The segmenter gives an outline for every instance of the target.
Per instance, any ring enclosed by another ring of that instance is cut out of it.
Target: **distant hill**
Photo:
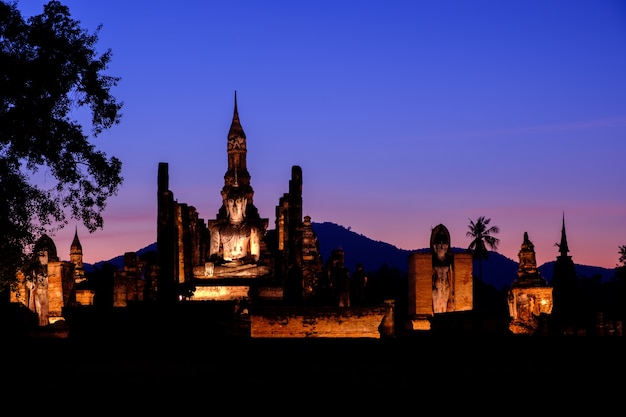
[[[114,266],[119,269],[122,269],[124,264],[124,254],[120,255],[105,261],[101,261],[93,264],[84,264],[84,268],[86,272],[91,272],[96,268],[101,269],[104,264],[110,264]],[[157,250],[157,244],[156,242],[136,251],[136,254],[139,256],[145,253]]]
[[[339,248],[344,249],[345,265],[352,271],[356,268],[356,263],[362,263],[366,271],[375,272],[383,265],[401,270],[405,275],[408,271],[408,258],[411,253],[418,252],[428,252],[430,248],[424,248],[413,250],[403,250],[384,242],[374,240],[346,229],[342,226],[328,222],[323,223],[312,223],[313,229],[316,233],[323,259],[329,259],[332,250]],[[489,260],[483,262],[482,269],[483,281],[490,284],[499,289],[506,285],[510,285],[517,276],[517,263],[496,252],[490,252]],[[476,276],[478,273],[478,262],[476,260],[473,266]],[[466,248],[453,248],[453,252],[464,252]]]
[[[358,263],[363,264],[365,270],[370,272],[378,270],[382,265],[387,264],[387,266],[397,268],[406,272],[408,267],[408,257],[412,251],[400,249],[390,244],[380,241],[373,240],[363,235],[356,233],[336,224],[328,222],[322,223],[312,223],[312,227],[316,235],[324,262],[329,259],[332,251],[336,249],[343,249],[345,266],[351,271],[355,270]]]
[[[322,223],[311,223],[318,239],[323,259],[328,259],[333,249],[343,248],[345,257],[345,264],[351,271],[355,269],[358,262],[362,263],[367,271],[373,272],[379,269],[385,263],[390,267],[395,267],[406,273],[408,272],[408,255],[414,252],[427,252],[430,248],[422,248],[411,251],[400,249],[390,244],[374,240],[333,223],[326,222]],[[482,261],[482,277],[484,282],[490,284],[499,289],[505,286],[510,286],[517,277],[518,262],[496,252],[490,251],[489,259]],[[575,264],[578,277],[582,279],[600,276],[603,282],[610,279],[614,276],[614,269],[600,267]],[[541,276],[550,282],[552,278],[555,261],[550,261],[538,267]],[[479,267],[477,259],[473,264],[474,275],[478,275]],[[453,248],[453,252],[462,252],[467,248]]]
[[[408,270],[408,256],[414,252],[427,252],[430,248],[424,248],[413,250],[403,250],[385,242],[373,240],[363,235],[354,232],[342,226],[329,222],[311,224],[318,240],[321,254],[324,262],[329,259],[332,251],[339,248],[344,249],[345,265],[351,271],[355,271],[357,263],[361,263],[367,272],[375,272],[385,265],[390,268],[396,268],[406,274]],[[492,285],[498,289],[511,285],[517,276],[518,262],[491,250],[488,260],[482,262],[482,277],[484,282]],[[613,278],[615,269],[575,264],[578,277],[582,279],[600,277],[603,282]],[[120,269],[123,267],[123,254],[107,261],[103,261],[90,265],[85,263],[85,269],[88,273],[95,267],[101,268],[103,264],[109,263]],[[551,282],[555,261],[550,261],[538,267],[541,276]],[[156,250],[156,242],[136,251],[137,255]],[[478,275],[479,268],[478,261],[474,261],[474,274]],[[466,248],[452,248],[456,252],[461,252]]]
[[[593,279],[597,276],[601,277],[601,281],[607,281],[614,277],[615,272],[615,268],[606,268],[594,266],[575,264],[577,275],[579,279]],[[538,268],[542,276],[550,282],[552,278],[555,260],[545,263]]]

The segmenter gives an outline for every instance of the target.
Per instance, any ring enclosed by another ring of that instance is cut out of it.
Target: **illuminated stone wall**
[[[408,312],[409,320],[407,325],[410,330],[430,330],[430,319],[433,315],[432,282],[432,255],[428,253],[413,253],[409,256],[408,265]],[[456,253],[454,257],[455,311],[468,311],[473,309],[473,278],[472,255],[468,253]]]
[[[552,313],[553,305],[553,289],[541,275],[537,267],[534,245],[525,231],[519,254],[518,276],[514,281],[508,293],[508,303],[511,320],[509,327],[514,334],[534,334],[540,331],[545,331],[543,320]],[[561,245],[568,246],[563,241]]]
[[[48,253],[49,258],[43,263],[43,269],[37,276],[27,280],[22,271],[17,274],[18,286],[10,295],[11,302],[18,302],[26,306],[38,315],[39,326],[44,326],[63,320],[63,309],[68,306],[76,305],[76,288],[75,273],[76,263],[67,261],[60,261],[56,253],[56,247],[52,239],[44,234],[38,241],[37,245]],[[70,255],[82,265],[82,258],[78,259],[75,252]],[[76,236],[73,244],[80,246]],[[34,251],[33,255],[37,256],[39,251]]]
[[[553,307],[552,287],[544,286],[546,287],[515,287],[509,290],[508,298],[509,312],[511,317],[510,330],[515,334],[535,334],[538,330],[541,324],[539,318],[543,315],[550,315]]]
[[[473,309],[473,268],[472,255],[469,253],[458,253],[454,255],[455,273],[455,311],[468,311]]]
[[[252,338],[371,338],[378,339],[385,336],[392,336],[393,330],[393,307],[389,304],[381,306],[366,308],[323,308],[311,309],[297,308],[267,309],[253,312],[250,316],[250,332]]]
[[[250,287],[242,285],[214,285],[212,286],[197,286],[190,300],[195,301],[207,301],[211,300],[216,301],[235,300],[249,298]]]
[[[77,304],[85,306],[93,305],[93,300],[95,295],[95,291],[94,290],[86,289],[77,289],[76,292],[76,300]]]
[[[430,316],[433,314],[432,301],[432,257],[430,253],[414,253],[409,256],[408,267],[408,312],[410,317],[417,316]]]
[[[66,261],[56,261],[47,263],[48,279],[48,322],[53,323],[63,319],[63,307],[76,304],[76,299],[74,275],[74,264]]]

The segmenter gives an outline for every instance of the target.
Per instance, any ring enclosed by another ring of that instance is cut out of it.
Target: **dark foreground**
[[[437,406],[443,415],[459,412],[484,412],[490,414],[528,413],[588,409],[597,414],[615,407],[622,408],[626,385],[626,343],[624,338],[593,337],[445,336],[422,335],[398,339],[255,339],[231,337],[208,338],[155,335],[150,337],[35,339],[3,344],[5,366],[1,374],[6,388],[1,393],[5,400],[18,403],[26,411],[57,409],[69,414],[120,414],[174,411],[177,415],[200,412],[204,415],[246,415],[249,411],[304,415],[341,412],[372,414],[425,413]]]

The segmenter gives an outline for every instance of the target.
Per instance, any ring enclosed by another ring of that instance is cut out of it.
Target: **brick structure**
[[[83,263],[83,256],[82,245],[78,237],[77,228],[76,228],[74,237],[70,249],[70,261],[74,266],[74,281],[76,285],[75,294],[76,292],[76,304],[83,306],[93,305],[93,303],[95,292],[88,283]]]
[[[74,265],[74,280],[76,284],[82,283],[87,280],[85,273],[83,262],[83,256],[82,245],[79,239],[76,226],[75,234],[72,243],[70,247],[70,260]]]
[[[378,306],[358,308],[307,307],[255,308],[250,315],[250,337],[255,338],[371,338],[376,339],[395,336],[393,302]]]
[[[138,257],[135,252],[126,252],[124,255],[124,265],[122,271],[115,271],[113,279],[113,307],[126,307],[129,303],[146,301],[150,297],[148,290],[151,284],[150,279],[150,271],[145,262]]]
[[[509,313],[511,317],[509,328],[515,334],[534,334],[543,327],[541,317],[545,317],[551,313],[553,305],[552,289],[544,278],[542,278],[537,267],[535,256],[534,245],[529,239],[527,231],[524,236],[519,255],[518,278],[513,282],[508,294]]]
[[[408,269],[408,300],[409,330],[430,330],[430,320],[434,314],[432,306],[432,255],[428,253],[416,253],[409,254]],[[454,257],[455,271],[456,311],[468,311],[473,309],[473,278],[472,255],[468,253],[455,253]]]
[[[276,208],[275,231],[275,242],[273,246],[275,261],[275,274],[281,286],[285,286],[290,267],[294,267],[301,271],[302,277],[301,290],[301,298],[305,300],[315,296],[320,278],[323,271],[323,265],[318,242],[312,227],[310,216],[303,216],[303,201],[302,196],[303,176],[301,167],[292,165],[292,174],[289,184],[289,192],[284,194],[280,199]]]
[[[302,169],[297,166],[292,166],[292,177],[289,183],[289,192],[282,196],[276,209],[276,230],[268,230],[269,220],[260,216],[254,204],[254,191],[251,185],[251,176],[247,168],[247,139],[239,118],[236,93],[233,116],[227,139],[227,168],[221,193],[222,203],[215,218],[206,221],[199,216],[196,208],[177,201],[169,187],[168,163],[159,163],[158,175],[157,256],[158,260],[157,299],[163,302],[175,302],[187,289],[192,292],[190,300],[202,301],[253,298],[270,293],[274,299],[283,289],[289,269],[295,265],[303,272],[303,297],[314,293],[318,275],[322,268],[317,242],[308,217],[303,223],[302,212]],[[214,262],[210,251],[212,233],[216,236],[220,227],[229,221],[226,205],[227,197],[234,191],[245,196],[247,203],[245,209],[245,223],[261,233],[260,254],[257,261],[244,267],[226,268]]]
[[[408,321],[406,327],[410,330],[420,331],[431,329],[431,320],[435,314],[444,314],[463,311],[469,311],[473,309],[473,278],[472,255],[468,253],[452,253],[450,248],[448,253],[450,268],[450,276],[453,301],[447,312],[435,313],[433,305],[433,292],[434,266],[435,262],[434,257],[433,239],[437,230],[441,230],[447,237],[448,247],[450,243],[449,235],[445,226],[439,224],[438,229],[434,227],[431,236],[431,248],[429,253],[417,252],[410,254],[408,262]]]
[[[554,331],[559,333],[567,331],[566,329],[578,326],[580,324],[579,309],[581,296],[578,292],[579,284],[575,266],[571,256],[568,255],[569,250],[566,233],[564,215],[563,213],[561,236],[561,240],[557,245],[559,249],[559,253],[554,264],[553,276],[551,283],[553,291],[554,304],[552,314]]]
[[[46,326],[65,319],[63,313],[64,307],[76,305],[76,294],[74,276],[74,269],[75,265],[71,262],[59,260],[55,243],[48,235],[43,234],[34,245],[31,266],[18,273],[18,286],[11,294],[11,302],[17,302],[25,305],[32,311],[37,313],[39,326]]]
[[[76,304],[76,297],[74,277],[74,264],[67,261],[48,262],[48,320],[50,324],[60,320],[64,320],[63,311],[66,306],[72,306]]]

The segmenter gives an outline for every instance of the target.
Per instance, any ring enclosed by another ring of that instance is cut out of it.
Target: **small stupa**
[[[553,303],[552,288],[541,275],[537,267],[534,245],[530,240],[526,231],[518,256],[519,256],[518,278],[513,282],[508,294],[508,303],[511,320],[508,328],[515,334],[535,334],[540,327],[542,317],[551,314]]]

